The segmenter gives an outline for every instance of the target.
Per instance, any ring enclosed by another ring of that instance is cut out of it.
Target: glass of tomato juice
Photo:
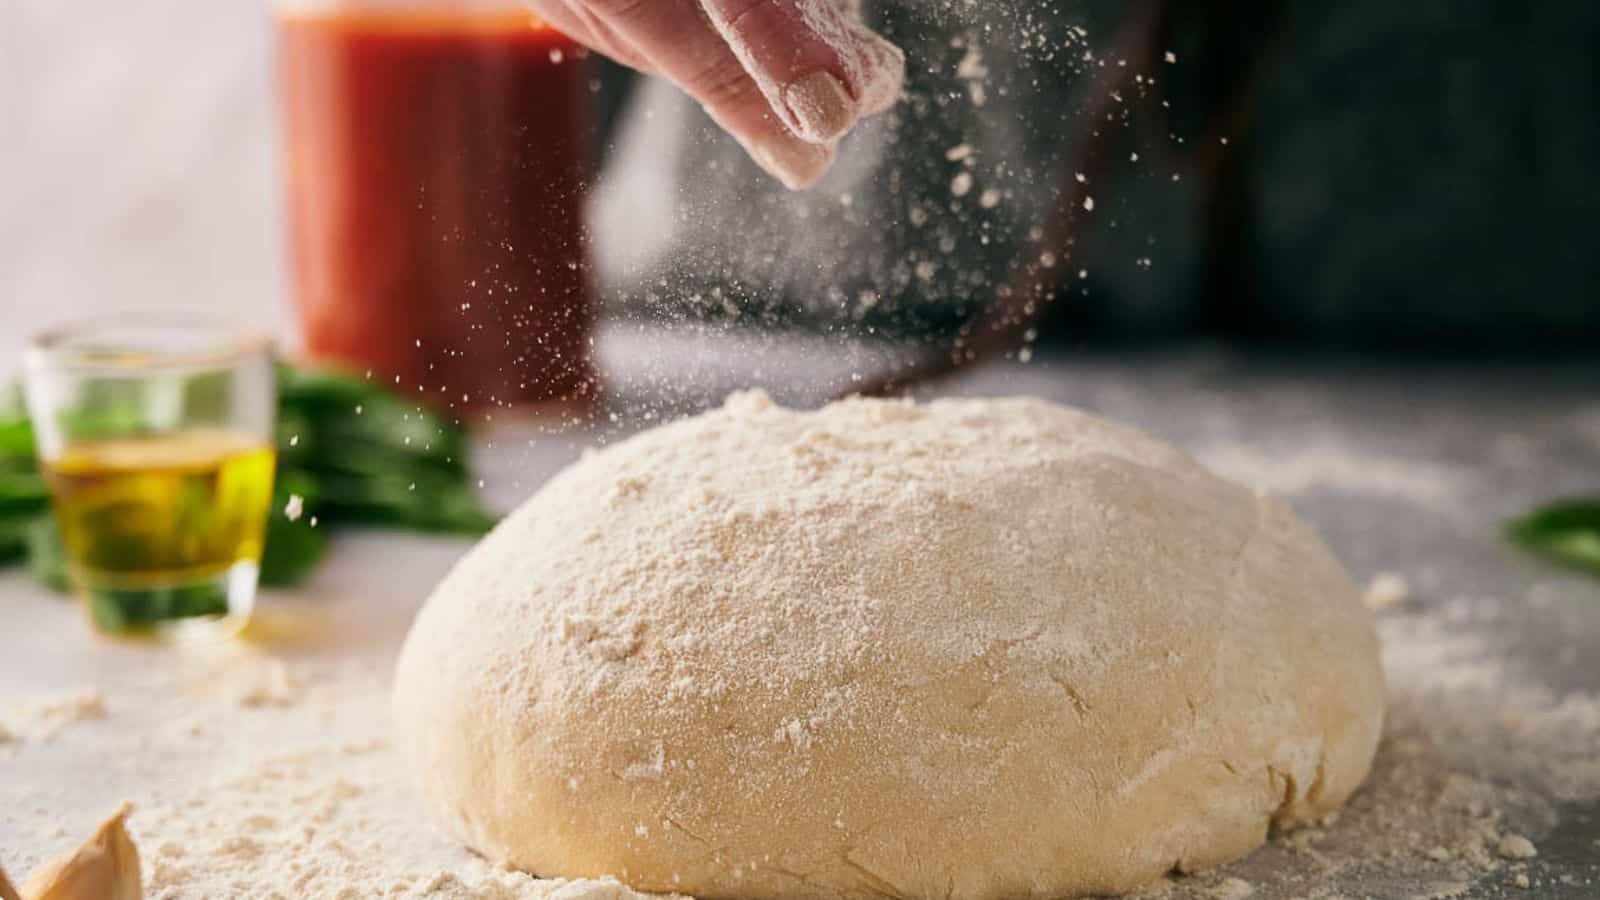
[[[588,275],[583,210],[590,175],[589,78],[582,49],[511,0],[407,2],[280,0],[274,8],[278,36],[294,290],[306,349],[311,355],[372,372],[437,407],[464,410],[533,405],[567,413],[589,409],[598,391],[591,353],[593,294]]]

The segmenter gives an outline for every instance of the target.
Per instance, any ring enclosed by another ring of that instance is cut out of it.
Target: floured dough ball
[[[642,434],[569,467],[472,551],[439,587],[413,626],[399,663],[395,700],[398,739],[435,820],[484,855],[543,876],[615,876],[634,888],[716,898],[1051,898],[1130,891],[1172,870],[1209,867],[1260,846],[1271,822],[1288,827],[1338,809],[1367,773],[1381,729],[1384,692],[1374,629],[1351,581],[1314,534],[1280,504],[1213,476],[1181,453],[1132,429],[1037,400],[844,401],[817,412],[789,411],[754,393],[734,395],[722,409]]]

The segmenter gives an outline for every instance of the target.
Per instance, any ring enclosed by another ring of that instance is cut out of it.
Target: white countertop
[[[319,841],[334,835],[412,894],[483,877],[483,866],[420,822],[385,742],[388,668],[416,608],[467,544],[391,533],[341,534],[329,559],[303,591],[266,593],[253,640],[193,649],[96,639],[73,604],[37,587],[21,573],[0,574],[0,721],[16,738],[0,746],[0,859],[14,876],[78,842],[123,798],[137,804],[130,824],[147,864],[169,880],[208,865],[260,872],[261,858],[203,859],[251,804],[321,820]],[[1460,660],[1422,658],[1417,648],[1462,646],[1499,665],[1495,691],[1537,688],[1552,697],[1600,694],[1600,581],[1561,572],[1500,543],[1498,521],[1551,494],[1600,488],[1600,408],[1594,374],[1580,370],[1490,371],[1417,366],[1377,372],[1255,361],[1202,350],[1093,359],[1046,352],[1033,365],[1003,364],[970,374],[940,389],[964,394],[1037,393],[1140,424],[1233,474],[1282,492],[1321,529],[1360,581],[1390,570],[1408,579],[1414,598],[1385,615],[1386,638],[1408,634],[1388,662],[1397,700],[1423,698],[1443,679],[1472,674]],[[816,402],[882,357],[867,348],[842,349],[816,340],[774,339],[764,348],[614,327],[602,346],[620,422],[593,431],[549,436],[528,423],[496,422],[484,432],[479,464],[493,503],[512,506],[588,445],[711,402],[734,385],[765,383],[790,402]],[[1429,885],[1461,885],[1461,896],[1491,896],[1518,876],[1531,877],[1544,897],[1591,897],[1600,892],[1600,790],[1585,782],[1564,796],[1529,772],[1495,827],[1530,835],[1542,848],[1537,864],[1480,872],[1465,863],[1406,862],[1389,876],[1373,869],[1322,884],[1296,880],[1296,850],[1281,842],[1218,875],[1186,880],[1181,890],[1227,890],[1222,877],[1244,877],[1268,897],[1295,896],[1288,884],[1387,898],[1417,897]],[[1517,764],[1442,751],[1422,762],[1452,772],[1518,777]],[[87,690],[103,698],[104,717],[53,721],[40,705]],[[1316,837],[1327,854],[1354,853],[1343,838],[1384,813],[1377,800]],[[255,845],[292,854],[285,822],[255,833]],[[276,765],[295,770],[265,787],[251,779]],[[299,813],[293,787],[309,770],[311,787]],[[1379,770],[1412,764],[1390,757]]]

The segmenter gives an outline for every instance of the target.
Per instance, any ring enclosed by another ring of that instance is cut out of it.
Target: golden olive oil
[[[91,615],[100,627],[114,631],[146,630],[184,619],[229,615],[230,574],[259,562],[273,487],[275,452],[258,438],[225,429],[195,429],[170,433],[99,440],[71,445],[46,465],[56,515],[77,586],[89,601]]]

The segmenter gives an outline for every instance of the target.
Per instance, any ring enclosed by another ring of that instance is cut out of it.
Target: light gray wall
[[[9,368],[23,339],[43,324],[104,310],[169,305],[213,307],[256,324],[282,329],[291,319],[285,290],[271,22],[265,3],[258,0],[5,0],[0,3],[0,360]]]

